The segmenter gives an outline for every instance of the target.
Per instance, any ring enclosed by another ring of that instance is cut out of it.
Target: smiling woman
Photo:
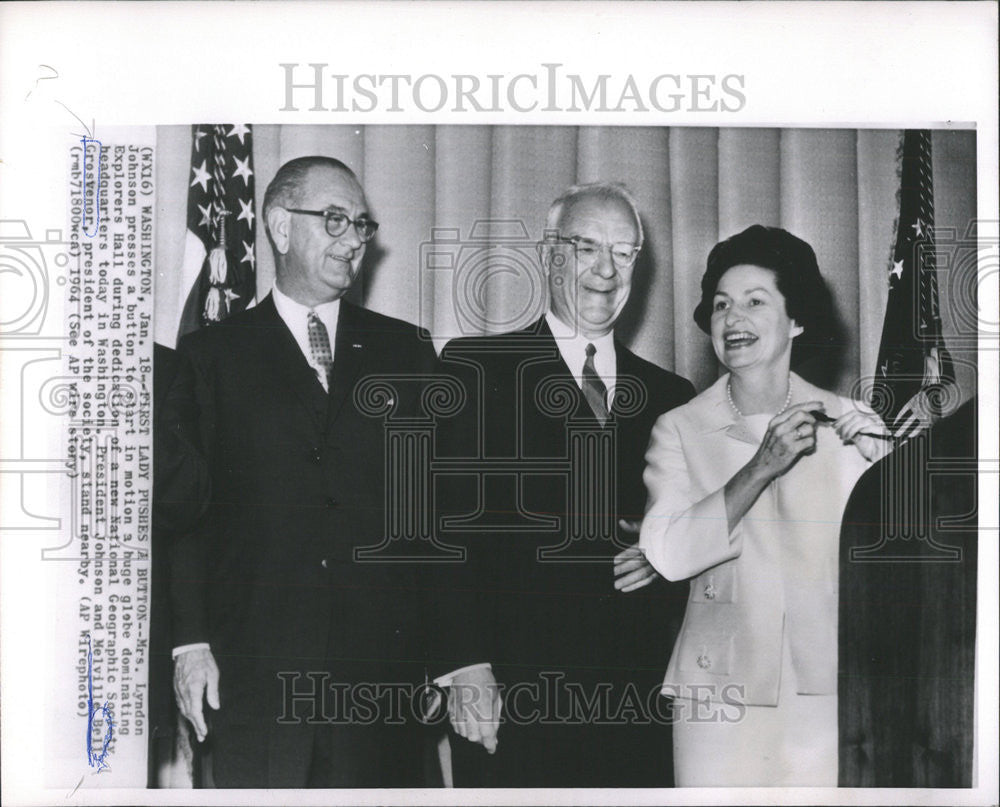
[[[716,245],[709,255],[707,268],[701,282],[701,300],[694,313],[694,320],[702,331],[712,335],[716,312],[732,300],[728,287],[738,282],[737,273],[745,280],[747,267],[758,269],[757,279],[771,289],[765,292],[759,291],[762,287],[745,287],[744,291],[758,291],[753,305],[773,303],[775,290],[782,300],[784,313],[796,323],[799,329],[792,344],[790,364],[796,366],[829,347],[836,339],[837,326],[831,296],[827,285],[820,273],[815,252],[808,243],[781,229],[754,225],[739,234]],[[720,360],[726,364],[715,343],[713,335],[713,345]],[[725,275],[727,279],[724,288],[722,282]]]
[[[776,284],[776,275],[772,270],[752,265],[739,265],[728,270],[720,280],[712,304],[711,333],[714,350],[724,365],[732,370],[736,368],[746,369],[757,365],[770,366],[781,362],[793,339],[803,333],[803,328],[787,315],[785,300]]]
[[[675,698],[675,776],[679,786],[835,786],[837,782],[837,559],[840,517],[855,480],[888,446],[873,437],[885,428],[866,407],[812,385],[790,370],[793,352],[802,354],[826,343],[831,332],[830,298],[810,245],[784,230],[755,225],[717,245],[710,253],[694,320],[710,336],[716,357],[729,372],[691,402],[660,417],[653,430],[644,477],[650,496],[639,542],[651,564],[669,580],[692,580],[685,618],[666,673],[664,693]]]

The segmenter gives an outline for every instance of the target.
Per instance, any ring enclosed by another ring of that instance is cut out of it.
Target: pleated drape
[[[699,390],[717,378],[718,368],[707,338],[692,321],[707,253],[716,242],[754,223],[782,226],[813,244],[843,325],[841,360],[830,384],[842,393],[863,391],[874,368],[887,296],[887,271],[897,210],[896,130],[654,127],[436,126],[293,126],[255,125],[254,155],[260,217],[264,189],[281,162],[310,153],[334,156],[351,166],[361,179],[381,229],[366,258],[363,280],[350,297],[376,310],[423,325],[431,331],[438,347],[455,335],[521,327],[545,311],[544,284],[533,246],[543,235],[546,212],[552,200],[573,182],[623,181],[637,197],[646,241],[637,265],[632,297],[618,325],[617,334],[640,355],[690,378]],[[176,277],[183,253],[190,127],[161,127],[158,134],[157,316],[166,312],[183,296]],[[933,138],[937,228],[962,238],[975,215],[975,132],[938,130]],[[965,398],[975,390],[975,267],[967,262],[958,274],[939,260],[941,311]],[[274,264],[259,217],[258,296],[264,296],[273,282]],[[938,252],[955,251],[946,237]]]

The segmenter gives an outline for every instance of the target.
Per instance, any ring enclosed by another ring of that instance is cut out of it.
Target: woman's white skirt
[[[680,699],[674,700],[675,720],[673,731],[675,783],[678,787],[776,786],[836,787],[838,779],[838,723],[836,695],[801,695],[796,692],[795,679],[786,634],[777,706],[744,706],[740,715],[731,704],[721,707]]]

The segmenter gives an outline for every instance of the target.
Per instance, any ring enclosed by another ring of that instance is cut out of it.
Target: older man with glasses
[[[414,326],[355,306],[342,297],[357,279],[366,246],[377,230],[360,183],[343,163],[326,157],[304,157],[282,165],[266,191],[263,213],[277,268],[274,290],[256,307],[184,338],[179,347],[181,366],[159,422],[209,473],[211,484],[199,523],[174,541],[170,554],[175,666],[174,685],[180,711],[211,749],[214,784],[221,787],[385,787],[421,785],[420,735],[391,702],[401,684],[424,681],[413,567],[355,561],[354,549],[378,544],[383,534],[386,440],[382,420],[361,413],[352,398],[357,381],[366,376],[430,373],[436,361],[430,340]],[[416,411],[420,389],[415,385],[399,389],[396,412]]]
[[[474,459],[486,472],[470,479],[456,475],[438,496],[450,524],[464,523],[468,562],[452,572],[450,619],[437,634],[447,641],[439,653],[452,667],[464,662],[468,667],[439,683],[452,683],[448,701],[456,786],[539,787],[670,786],[670,718],[659,694],[663,657],[683,609],[684,593],[661,580],[636,597],[614,589],[615,555],[637,575],[655,576],[632,546],[645,505],[644,456],[652,426],[658,416],[694,395],[690,382],[637,356],[615,337],[614,327],[627,303],[643,239],[642,223],[632,195],[620,184],[598,183],[572,187],[552,203],[538,250],[548,292],[548,313],[525,329],[501,335],[464,338],[449,342],[442,354],[443,367],[463,381],[469,401],[456,418],[439,424],[440,454]]]

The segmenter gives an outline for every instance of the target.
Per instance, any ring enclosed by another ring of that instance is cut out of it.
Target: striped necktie
[[[316,366],[323,369],[326,383],[325,388],[329,392],[331,384],[333,361],[333,357],[327,328],[314,311],[310,311],[308,317],[308,338],[313,361]]]
[[[607,405],[607,388],[596,371],[594,361],[596,349],[592,343],[588,343],[586,347],[586,358],[583,369],[583,376],[582,391],[595,416],[603,427],[609,418],[609,411]]]

